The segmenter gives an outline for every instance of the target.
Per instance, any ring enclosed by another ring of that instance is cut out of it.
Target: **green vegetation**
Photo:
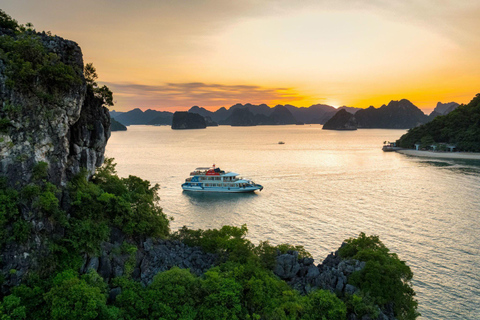
[[[80,173],[70,184],[67,189],[71,202],[68,213],[62,210],[59,200],[61,193],[55,186],[45,180],[48,166],[46,163],[40,162],[33,169],[34,182],[24,187],[20,191],[7,187],[5,179],[0,180],[0,247],[9,242],[25,242],[30,235],[31,224],[22,217],[20,207],[27,208],[22,210],[48,218],[53,227],[57,226],[64,229],[64,236],[49,238],[51,255],[45,262],[48,266],[48,271],[76,266],[79,261],[78,257],[85,253],[93,254],[98,252],[101,242],[107,240],[110,234],[111,227],[118,227],[126,234],[132,237],[145,236],[164,238],[169,234],[169,221],[158,205],[158,184],[152,187],[149,182],[133,176],[126,178],[119,178],[115,173],[115,166],[112,159],[107,159],[104,166],[98,170],[92,181],[87,181],[85,172]]]
[[[95,97],[102,100],[103,104],[109,106],[114,106],[113,98],[113,94],[107,86],[99,87],[96,81],[98,77],[96,70],[92,63],[87,63],[84,68],[84,74],[86,82],[88,87],[93,90]]]
[[[321,290],[316,291],[306,296],[301,296],[284,282],[280,280],[270,272],[252,263],[243,264],[231,262],[210,269],[202,278],[191,274],[188,270],[175,268],[158,274],[151,285],[145,288],[131,280],[120,279],[119,284],[122,288],[122,293],[117,297],[115,305],[121,310],[125,319],[276,319],[344,319],[346,314],[345,304],[333,294],[327,291]]]
[[[439,116],[435,118],[430,122],[418,127],[409,130],[407,134],[403,135],[399,140],[399,145],[404,148],[413,148],[416,143],[420,143],[422,148],[428,148],[430,145],[437,144],[440,150],[445,149],[444,144],[455,145],[459,151],[463,151],[480,152],[480,94],[477,94],[469,104],[460,106],[448,114],[443,116]]]
[[[23,32],[10,37],[5,35],[0,38],[0,58],[5,61],[7,67],[6,70],[7,79],[6,83],[9,87],[17,89],[23,92],[33,91],[38,97],[43,99],[52,100],[54,95],[62,91],[69,90],[74,85],[82,83],[78,70],[77,71],[71,66],[61,62],[59,56],[53,53],[49,53],[44,46],[40,37],[33,33],[27,32]]]
[[[10,125],[10,120],[7,118],[0,118],[0,133],[7,133]]]
[[[20,26],[16,20],[11,17],[2,10],[0,8],[0,27],[14,31],[18,31],[20,30]]]
[[[47,164],[41,163],[36,166],[37,182],[28,185],[18,192],[2,184],[0,203],[4,213],[8,213],[1,227],[24,221],[19,213],[19,204],[30,205],[32,210],[37,210],[55,223],[64,227],[64,237],[51,240],[51,255],[39,276],[31,275],[24,284],[13,289],[10,295],[5,296],[0,304],[0,316],[5,319],[63,319],[70,316],[79,319],[314,319],[345,319],[346,305],[332,293],[320,290],[303,297],[272,273],[265,262],[280,252],[298,248],[305,256],[309,255],[303,248],[286,245],[274,247],[265,242],[256,247],[246,238],[247,226],[235,227],[225,226],[219,230],[191,230],[184,228],[172,235],[171,239],[181,239],[191,245],[200,245],[207,251],[217,253],[221,258],[218,265],[199,277],[186,270],[175,268],[157,275],[152,284],[146,287],[131,279],[137,246],[125,241],[119,251],[130,256],[125,265],[124,276],[112,280],[111,288],[117,286],[123,290],[113,303],[107,301],[108,285],[94,271],[84,275],[77,274],[81,253],[97,253],[102,240],[107,240],[110,226],[117,226],[132,237],[143,236],[165,237],[169,234],[168,221],[156,204],[158,186],[151,187],[148,182],[135,177],[119,178],[115,173],[115,166],[110,158],[89,183],[81,173],[74,179],[68,188],[71,200],[71,207],[68,215],[59,207],[59,192],[55,186],[41,179],[46,172]],[[8,228],[0,230],[10,232]],[[29,232],[23,232],[28,238]],[[1,237],[15,241],[10,237]]]
[[[299,252],[300,258],[311,256],[303,247],[286,244],[274,246],[262,241],[257,247],[247,239],[247,227],[224,226],[220,229],[194,230],[183,228],[173,234],[169,233],[168,220],[156,204],[158,187],[136,177],[118,178],[112,159],[107,159],[90,182],[86,180],[84,173],[79,174],[67,187],[71,204],[67,214],[60,206],[58,189],[44,180],[48,166],[43,162],[34,167],[36,180],[19,191],[8,188],[4,182],[0,188],[0,226],[2,243],[26,241],[30,235],[30,225],[20,214],[20,206],[26,206],[49,219],[53,224],[64,227],[63,236],[50,238],[50,251],[38,275],[32,274],[0,302],[0,318],[5,319],[63,319],[72,315],[77,319],[320,319],[345,319],[347,311],[359,315],[378,316],[378,306],[393,302],[398,319],[415,319],[417,305],[409,282],[412,276],[410,269],[384,246],[375,236],[367,237],[363,233],[356,239],[348,239],[340,252],[342,257],[366,261],[366,268],[351,275],[350,282],[361,290],[353,296],[339,297],[328,291],[316,290],[303,297],[272,272],[277,254],[294,250]],[[218,263],[201,277],[191,274],[189,270],[176,268],[157,274],[151,284],[146,287],[132,279],[137,246],[126,240],[116,253],[129,255],[124,268],[124,276],[112,279],[109,285],[94,271],[80,276],[77,271],[82,261],[81,257],[84,253],[97,254],[102,241],[107,240],[112,226],[118,227],[132,239],[145,236],[168,237],[219,255]],[[110,288],[121,287],[121,293],[112,302],[107,299]]]
[[[6,181],[4,178],[0,178],[0,247],[1,249],[6,242],[14,241],[22,243],[27,240],[30,232],[30,225],[20,216],[20,212],[18,206],[20,203],[20,196],[17,191],[6,186]]]
[[[362,232],[359,237],[346,240],[346,245],[339,249],[339,253],[343,259],[356,259],[367,262],[365,268],[359,271],[354,272],[348,282],[360,288],[366,299],[379,305],[384,305],[390,302],[395,301],[394,305],[395,313],[398,319],[415,319],[418,315],[416,310],[418,303],[414,298],[415,293],[410,284],[413,274],[408,266],[402,261],[398,257],[395,253],[390,253],[388,248],[379,240],[378,236],[367,236]],[[354,297],[350,302],[355,306],[365,308],[369,305],[360,306],[358,299]]]

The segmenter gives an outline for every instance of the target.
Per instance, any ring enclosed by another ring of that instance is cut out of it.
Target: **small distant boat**
[[[212,167],[200,167],[195,169],[185,181],[182,185],[182,189],[186,191],[205,192],[243,193],[252,192],[257,190],[262,191],[264,187],[248,179],[238,178],[239,174],[232,172],[226,172],[218,168],[217,169],[214,164]]]
[[[384,141],[384,147],[383,145],[382,150],[385,152],[389,152],[396,151],[402,149],[402,148],[396,146],[396,142],[394,142]]]
[[[279,141],[278,144],[285,144],[285,142],[283,141]]]

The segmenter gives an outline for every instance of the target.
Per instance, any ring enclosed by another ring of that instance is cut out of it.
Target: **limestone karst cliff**
[[[61,222],[59,214],[70,205],[66,188],[69,181],[83,170],[87,179],[93,176],[96,168],[103,164],[105,147],[110,134],[110,116],[102,98],[92,85],[87,85],[84,75],[82,51],[75,42],[45,33],[40,33],[11,22],[2,10],[0,29],[0,218],[0,249],[2,292],[8,291],[9,287],[18,285],[29,272],[36,269],[51,252],[52,239],[62,239],[68,222]]]
[[[102,100],[95,96],[92,90],[87,89],[83,73],[83,59],[81,49],[75,42],[46,34],[29,31],[22,33],[16,33],[6,28],[0,28],[1,46],[3,52],[0,62],[0,117],[2,129],[0,133],[0,174],[7,176],[10,185],[23,186],[32,180],[32,170],[37,163],[44,162],[48,164],[48,180],[58,186],[66,184],[68,180],[82,168],[86,168],[90,177],[94,172],[96,167],[102,164],[105,146],[110,134],[110,119],[107,108],[102,106]]]

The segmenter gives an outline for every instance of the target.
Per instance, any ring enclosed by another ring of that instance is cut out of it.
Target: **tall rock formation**
[[[70,205],[67,183],[82,170],[86,173],[86,178],[92,177],[96,168],[103,163],[106,144],[110,136],[110,117],[107,108],[103,106],[106,98],[95,89],[93,84],[87,84],[83,71],[84,67],[81,49],[75,42],[27,29],[22,29],[14,22],[10,26],[0,27],[0,140],[0,184],[3,192],[0,203],[2,237],[0,241],[0,276],[2,280],[0,294],[4,294],[13,286],[17,285],[32,271],[37,272],[40,264],[47,265],[53,239],[63,239],[66,225],[56,220],[62,210],[67,210]],[[25,197],[20,204],[8,207],[17,192],[6,187],[17,189]]]
[[[329,130],[357,130],[357,122],[354,115],[346,110],[345,109],[341,109],[329,120],[324,124],[322,129]]]
[[[5,53],[0,61],[0,120],[3,124],[0,133],[0,175],[6,176],[10,185],[19,187],[31,182],[33,169],[40,161],[48,164],[48,180],[58,186],[65,185],[69,179],[83,168],[87,169],[89,176],[93,175],[95,168],[103,163],[105,147],[110,134],[110,118],[107,108],[102,106],[103,100],[96,97],[91,89],[87,89],[83,73],[83,61],[81,49],[75,42],[42,33],[33,33],[17,34],[8,29],[0,28],[0,36],[7,40],[1,45]],[[31,65],[35,76],[24,75],[22,61]],[[50,59],[46,64],[43,59]],[[30,51],[21,46],[26,46]]]

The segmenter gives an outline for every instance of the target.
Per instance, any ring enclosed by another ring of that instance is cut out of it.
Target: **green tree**
[[[51,319],[76,319],[80,320],[87,319],[116,319],[118,315],[118,309],[106,307],[106,298],[105,287],[102,280],[98,278],[98,275],[92,274],[87,274],[81,277],[73,270],[67,270],[57,275],[53,280],[53,286],[45,295],[45,299],[49,308]]]
[[[109,106],[114,106],[113,98],[113,94],[111,90],[105,85],[101,87],[99,87],[96,81],[98,77],[96,70],[92,63],[87,63],[84,68],[84,75],[87,85],[92,89],[95,96],[99,99],[101,99],[103,104]]]
[[[417,308],[418,304],[414,297],[415,293],[411,285],[413,274],[404,261],[401,261],[395,253],[390,253],[388,248],[379,240],[378,236],[367,236],[362,232],[358,238],[350,238],[345,241],[346,244],[339,249],[340,256],[345,259],[351,258],[366,262],[365,266],[362,270],[352,273],[349,279],[350,283],[360,288],[363,293],[371,298],[373,302],[381,306],[393,302],[395,314],[398,319],[415,319],[418,315]]]
[[[426,135],[422,137],[420,141],[421,147],[422,148],[428,148],[435,143],[435,142],[434,138],[430,135]]]
[[[19,25],[17,21],[7,14],[1,8],[0,11],[0,27],[3,28],[10,29],[14,31],[16,31],[19,29]]]
[[[301,319],[310,320],[341,320],[346,318],[346,314],[347,312],[345,304],[334,294],[328,291],[324,290],[318,290],[309,294],[306,298],[304,313]]]

